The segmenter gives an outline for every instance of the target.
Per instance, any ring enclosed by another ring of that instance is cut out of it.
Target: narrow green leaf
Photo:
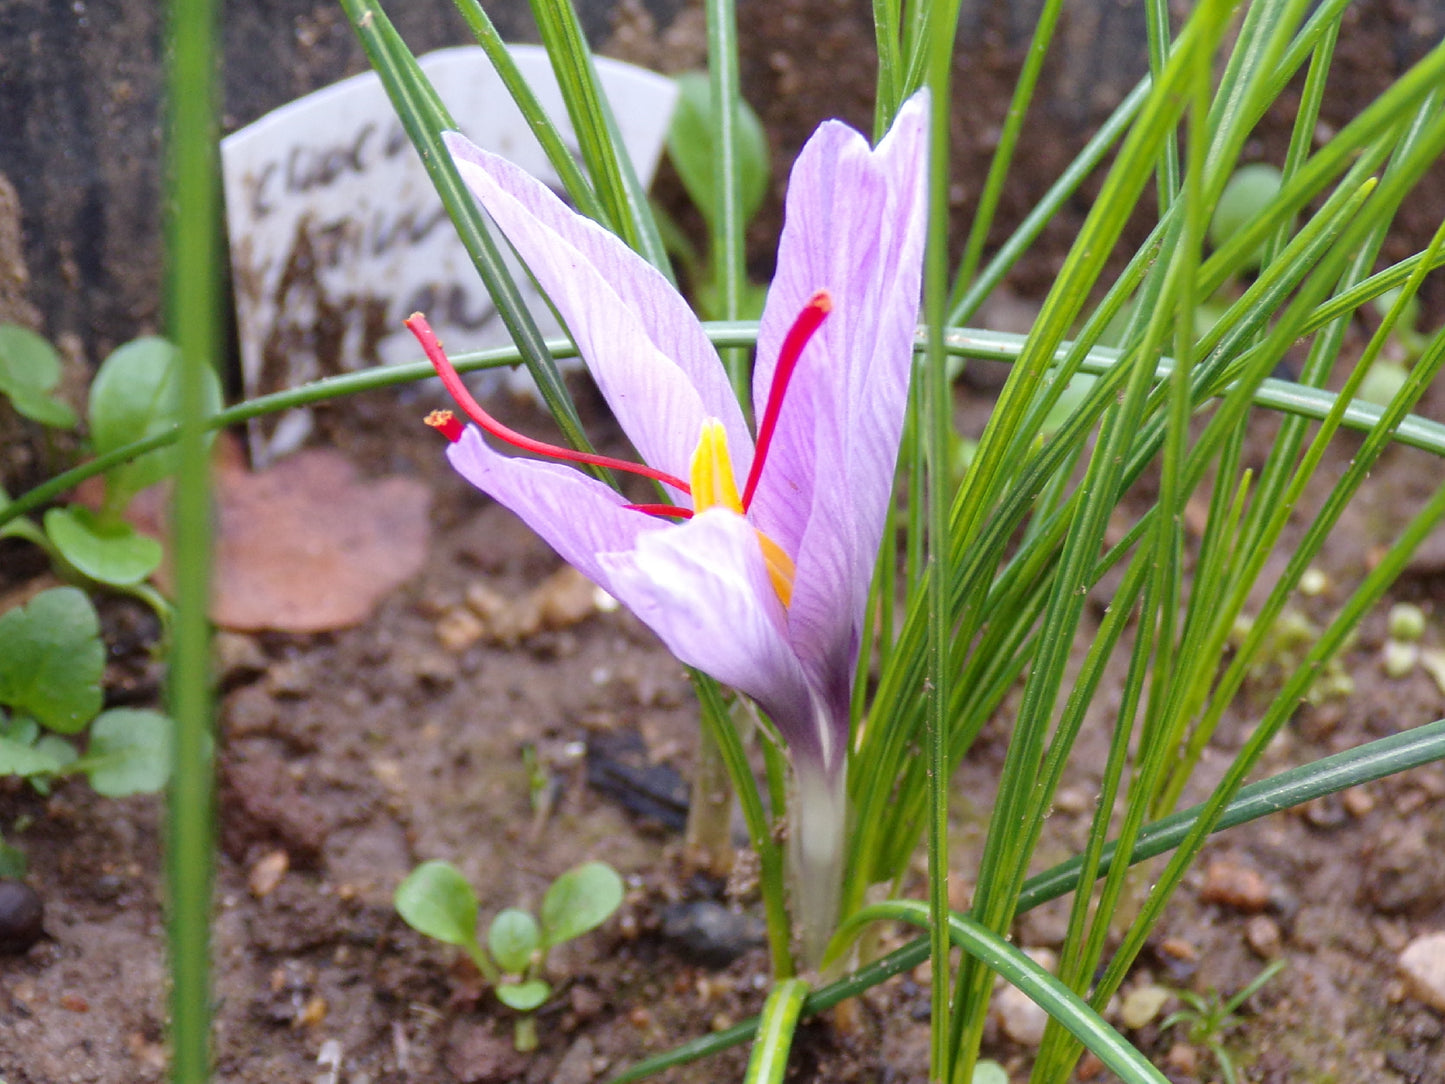
[[[769,995],[760,1016],[758,1037],[751,1055],[743,1084],[782,1084],[788,1067],[788,1058],[801,1010],[809,989],[808,984],[801,979],[791,978],[777,983]]]

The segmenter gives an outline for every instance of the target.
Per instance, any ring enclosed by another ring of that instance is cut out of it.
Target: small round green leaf
[[[43,591],[24,606],[0,614],[0,702],[32,716],[45,727],[64,734],[75,734],[94,718],[103,704],[100,683],[106,661],[95,610],[87,596],[77,589],[66,587]]]
[[[180,421],[179,387],[182,359],[178,349],[164,339],[145,336],[120,346],[102,363],[90,388],[89,415],[92,440],[96,454],[103,454],[137,440],[171,429]],[[121,510],[137,492],[173,473],[177,451],[172,447],[154,451],[106,472],[108,506]],[[220,384],[208,365],[204,374],[209,411],[220,407]]]
[[[478,904],[474,893],[460,872],[448,862],[433,859],[419,866],[400,883],[394,897],[394,905],[404,921],[421,933],[446,943],[465,947],[475,944]]]
[[[1241,167],[1231,176],[1217,204],[1209,228],[1209,239],[1216,248],[1221,247],[1252,222],[1277,195],[1282,185],[1281,173],[1273,166],[1262,162]],[[1245,269],[1256,269],[1262,257],[1262,250],[1257,250],[1244,260]]]
[[[589,862],[578,866],[558,877],[548,889],[542,905],[541,920],[545,947],[550,948],[597,927],[615,912],[622,902],[624,890],[621,879],[611,867],[601,862]]]
[[[154,793],[164,787],[170,775],[172,755],[172,723],[167,717],[153,711],[121,708],[103,712],[91,726],[89,744],[85,754],[74,767],[86,773],[94,790],[106,796],[117,797],[140,793]]]
[[[551,994],[551,988],[546,982],[539,980],[530,980],[519,984],[503,984],[496,987],[496,994],[499,1000],[512,1009],[523,1012],[529,1012],[541,1006]]]
[[[48,426],[70,428],[78,424],[74,412],[63,403],[49,396],[61,378],[61,365],[59,357],[49,342],[30,330],[17,325],[3,324],[0,328],[0,395],[7,396],[18,413]]]
[[[56,750],[48,745],[30,744],[7,737],[0,737],[0,776],[15,775],[23,777],[56,775],[65,767],[65,759],[56,755]]]
[[[493,958],[504,971],[516,974],[523,974],[530,966],[533,954],[540,948],[540,932],[534,918],[527,912],[514,908],[509,908],[498,913],[491,923],[488,934],[488,947]]]
[[[139,533],[123,520],[103,521],[90,510],[79,506],[48,509],[44,518],[46,532],[63,556],[83,574],[99,582],[117,586],[129,586],[142,582],[156,570],[163,556],[162,546],[155,539]]]

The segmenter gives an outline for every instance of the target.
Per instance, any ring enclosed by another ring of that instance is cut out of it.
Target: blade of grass
[[[521,73],[490,18],[477,0],[454,0],[455,6],[494,67],[558,176],[577,211],[617,232],[591,183],[583,173],[554,123],[546,112]]]
[[[168,682],[168,709],[175,722],[173,764],[167,806],[168,943],[169,947],[171,1078],[177,1084],[199,1084],[210,1079],[210,925],[214,858],[214,790],[209,622],[210,518],[205,370],[220,356],[219,218],[215,68],[218,36],[217,11],[211,0],[173,0],[168,9],[168,105],[167,324],[181,354],[179,456],[174,499],[174,572],[176,597]]]
[[[576,10],[568,0],[531,0],[531,6],[542,40],[550,58],[585,163],[598,196],[607,211],[610,222],[628,244],[671,281],[672,269],[649,207],[646,194],[623,147],[609,103],[604,96]]]
[[[714,207],[709,218],[713,282],[718,286],[722,317],[732,321],[742,314],[742,295],[747,282],[745,263],[745,224],[741,192],[741,167],[738,152],[739,101],[741,96],[736,21],[733,0],[706,0],[706,7],[711,103]],[[750,413],[751,398],[749,358],[747,350],[731,349],[721,355],[737,398],[746,414]]]

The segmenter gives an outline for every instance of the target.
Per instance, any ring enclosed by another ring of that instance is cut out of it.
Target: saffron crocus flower
[[[906,403],[919,301],[924,239],[927,99],[922,93],[907,103],[875,151],[859,133],[834,120],[821,125],[797,156],[788,191],[776,273],[761,321],[753,382],[756,440],[736,402],[722,363],[684,300],[659,273],[609,232],[572,212],[544,186],[510,163],[450,133],[446,141],[462,177],[551,298],[609,406],[647,466],[624,464],[537,444],[503,428],[471,400],[421,316],[408,322],[467,414],[494,437],[558,460],[601,462],[655,478],[674,505],[638,505],[568,463],[503,455],[445,411],[432,421],[451,439],[450,462],[472,483],[518,515],[565,558],[644,621],[680,659],[753,698],[786,741],[797,781],[790,838],[795,873],[795,913],[809,957],[816,958],[835,924],[843,850],[849,703],[870,577],[885,524]]]

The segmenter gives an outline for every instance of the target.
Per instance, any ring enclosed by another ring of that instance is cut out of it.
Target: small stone
[[[1329,588],[1330,584],[1328,577],[1322,570],[1311,566],[1305,570],[1299,581],[1299,592],[1307,597],[1316,597],[1321,595]]]
[[[662,934],[687,956],[706,966],[723,967],[748,951],[763,944],[766,936],[765,926],[757,916],[737,911],[711,900],[699,900],[669,905],[662,916]]]
[[[1432,933],[1417,938],[1408,945],[1399,957],[1399,968],[1405,980],[1409,994],[1434,1009],[1445,1012],[1445,933]]]
[[[289,868],[289,854],[283,849],[278,849],[268,853],[254,864],[248,874],[248,885],[252,895],[258,899],[266,897],[277,887]]]
[[[1342,804],[1349,815],[1357,819],[1366,815],[1372,811],[1375,805],[1374,797],[1364,785],[1358,785],[1346,789],[1341,795]]]
[[[579,1020],[586,1020],[596,1016],[604,1008],[606,1003],[601,994],[589,986],[580,983],[571,987],[568,992],[568,996],[571,1009]]]
[[[1100,1077],[1105,1071],[1105,1064],[1091,1051],[1086,1051],[1079,1060],[1075,1072],[1076,1078],[1082,1082],[1092,1081]]]
[[[43,934],[43,904],[37,893],[27,885],[18,881],[0,880],[0,954],[19,954],[28,950]]]
[[[457,608],[445,612],[436,622],[435,627],[436,637],[445,650],[457,653],[465,650],[482,638],[486,631],[486,627],[476,615],[467,609]]]
[[[1248,920],[1245,929],[1245,939],[1251,950],[1262,959],[1270,960],[1278,957],[1282,949],[1282,935],[1279,925],[1270,917],[1263,915],[1255,915]]]
[[[583,574],[570,566],[565,566],[538,585],[534,593],[542,627],[555,630],[563,629],[581,622],[597,612],[595,587]]]
[[[1166,1056],[1166,1067],[1174,1073],[1191,1078],[1195,1077],[1198,1066],[1198,1053],[1195,1048],[1186,1043],[1173,1044]]]
[[[1164,987],[1156,984],[1147,984],[1135,988],[1128,993],[1123,1000],[1120,1011],[1120,1020],[1126,1028],[1140,1029],[1155,1019],[1171,995],[1171,991]]]
[[[1426,648],[1421,651],[1419,660],[1422,667],[1434,681],[1441,692],[1445,694],[1445,650],[1434,648]]]
[[[1347,823],[1349,816],[1339,795],[1324,795],[1305,804],[1302,811],[1302,816],[1312,827],[1327,831],[1341,827]]]
[[[1023,1046],[1036,1047],[1041,1043],[1048,1018],[1047,1012],[1014,986],[1004,986],[995,999],[995,1008],[1001,1030],[1009,1039]]]
[[[269,661],[254,636],[219,629],[213,637],[213,648],[218,679],[224,684],[260,674],[266,670]]]
[[[318,995],[313,995],[302,1006],[294,1019],[293,1024],[299,1027],[314,1027],[320,1024],[325,1020],[329,1008],[325,999]]]
[[[1405,678],[1414,668],[1420,659],[1420,649],[1418,644],[1391,639],[1387,639],[1382,647],[1380,656],[1382,669],[1387,676],[1393,679]]]
[[[1011,1040],[1023,1046],[1036,1047],[1041,1043],[1048,1020],[1048,1013],[1014,986],[1004,985],[995,998],[994,1007],[1001,1031]],[[1045,970],[1053,973],[1057,967],[1057,955],[1047,948],[1029,948],[1024,951],[1033,961]]]
[[[1246,913],[1260,912],[1269,904],[1272,894],[1269,884],[1259,872],[1228,856],[1212,860],[1206,870],[1204,882],[1199,897],[1206,902],[1220,903]]]
[[[551,1084],[589,1084],[594,1078],[595,1047],[591,1039],[583,1035],[575,1041],[552,1072]]]
[[[1398,603],[1391,607],[1387,619],[1388,635],[1391,639],[1407,643],[1416,643],[1423,637],[1426,623],[1425,615],[1419,606],[1409,603]]]

